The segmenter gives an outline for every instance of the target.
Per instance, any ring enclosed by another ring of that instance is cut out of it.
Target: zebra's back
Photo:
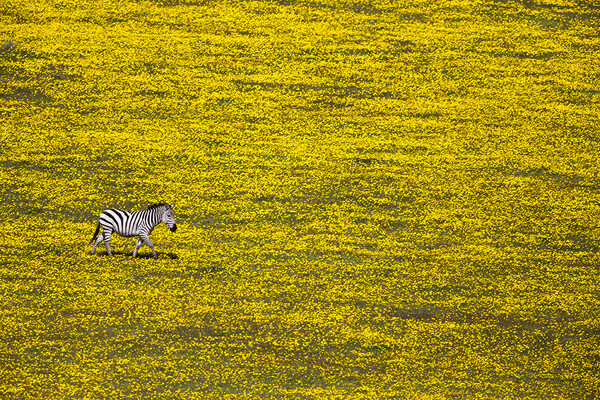
[[[143,212],[133,212],[117,209],[108,209],[103,211],[99,218],[99,221],[103,228],[110,227],[116,233],[122,236],[129,237],[139,235],[141,221],[143,223]]]

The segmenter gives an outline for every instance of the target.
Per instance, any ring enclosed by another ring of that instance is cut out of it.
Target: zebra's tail
[[[91,243],[93,243],[97,237],[99,233],[100,228],[100,224],[99,221],[98,221],[96,229],[94,234],[90,242]]]

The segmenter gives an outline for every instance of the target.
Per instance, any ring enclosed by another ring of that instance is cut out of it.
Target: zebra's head
[[[175,204],[171,205],[166,204],[168,205],[165,205],[164,210],[162,217],[162,221],[172,232],[176,232],[177,227],[174,216],[174,210]]]

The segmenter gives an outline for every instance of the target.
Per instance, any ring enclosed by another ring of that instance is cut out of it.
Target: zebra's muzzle
[[[177,229],[177,225],[173,225],[173,227],[169,228],[171,231],[171,232],[175,232]]]

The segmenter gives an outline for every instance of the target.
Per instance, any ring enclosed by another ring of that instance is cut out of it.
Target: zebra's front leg
[[[156,259],[158,258],[153,244],[149,237],[146,235],[140,235],[140,237],[151,249],[153,253],[154,259]]]
[[[96,238],[95,242],[91,251],[91,255],[94,255],[96,251],[98,244],[104,240],[104,233],[102,233]]]
[[[134,259],[137,256],[139,248],[143,245],[144,242],[143,241],[141,237],[139,238],[134,251],[133,254]]]

